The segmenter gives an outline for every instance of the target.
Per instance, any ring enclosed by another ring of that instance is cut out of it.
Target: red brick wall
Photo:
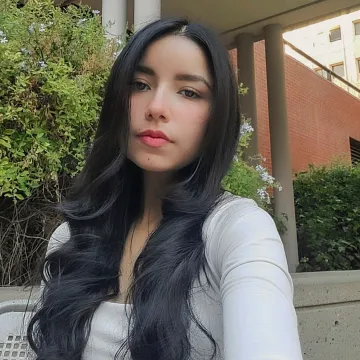
[[[324,79],[291,57],[286,56],[285,61],[287,99],[292,165],[294,171],[306,170],[309,164],[319,165],[328,163],[337,158],[343,156],[350,161],[350,155],[349,136],[360,141],[360,101],[342,89]],[[264,42],[255,43],[255,60],[256,82],[257,106],[260,152],[267,159],[266,164],[271,169],[271,161],[269,128],[266,75],[265,50]],[[231,56],[234,62],[236,61],[236,50],[231,52]]]

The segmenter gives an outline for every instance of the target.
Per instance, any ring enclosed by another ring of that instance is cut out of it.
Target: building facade
[[[360,88],[360,10],[339,16],[289,32],[284,33],[284,39],[288,41],[323,65],[354,85]],[[293,57],[304,64],[309,67],[320,75],[326,78],[327,74],[324,70],[314,63],[305,58],[287,46],[286,52]]]
[[[359,161],[360,147],[360,100],[335,84],[319,76],[313,71],[290,55],[285,55],[285,81],[286,85],[289,133],[291,160],[293,174],[307,170],[309,165],[326,165],[339,160],[349,163]],[[265,164],[268,169],[272,170],[272,161],[268,107],[267,72],[266,65],[265,46],[264,41],[256,42],[254,50],[256,96],[257,112],[258,139],[259,153],[266,159]],[[235,67],[237,66],[237,50],[231,51],[231,57]]]

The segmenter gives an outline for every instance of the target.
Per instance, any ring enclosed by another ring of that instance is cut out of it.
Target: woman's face
[[[209,118],[212,80],[209,71],[206,59],[200,47],[192,41],[182,36],[171,35],[154,42],[147,50],[135,74],[131,96],[130,127],[130,134],[128,150],[128,158],[142,169],[154,172],[170,172],[181,168],[189,164],[197,157]]]

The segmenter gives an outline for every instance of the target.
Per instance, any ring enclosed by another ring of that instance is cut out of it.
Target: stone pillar
[[[136,31],[148,23],[161,18],[161,0],[134,0],[134,26]]]
[[[237,51],[238,77],[239,84],[241,83],[248,89],[248,93],[244,96],[240,96],[240,109],[245,118],[251,118],[251,124],[254,130],[248,149],[245,150],[244,155],[244,160],[250,162],[252,161],[249,159],[260,154],[259,148],[258,137],[257,114],[256,98],[255,77],[254,45],[254,40],[252,34],[241,34],[236,37]]]
[[[284,55],[283,30],[281,26],[274,24],[265,27],[266,66],[267,70],[267,80],[270,130],[272,163],[273,176],[281,183],[282,191],[275,190],[275,214],[280,217],[284,212],[288,218],[286,225],[288,230],[282,237],[286,253],[290,271],[295,273],[298,263],[298,252],[295,211],[291,159],[288,124],[286,95]]]
[[[127,0],[102,0],[102,23],[105,29],[106,33],[108,37],[117,37],[122,35],[125,33],[127,25]]]

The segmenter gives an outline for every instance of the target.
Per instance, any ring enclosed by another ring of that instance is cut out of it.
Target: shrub
[[[0,46],[0,75],[2,82],[0,93],[0,196],[22,200],[31,195],[33,190],[47,183],[57,185],[59,172],[74,176],[82,166],[86,147],[93,136],[102,96],[104,83],[113,59],[116,44],[107,42],[104,35],[99,16],[88,17],[88,8],[70,8],[64,13],[49,0],[31,0],[21,10],[16,8],[16,1],[5,0],[0,11],[0,28],[2,39]]]
[[[238,153],[234,160],[228,173],[223,182],[224,189],[240,196],[254,199],[259,205],[265,208],[270,204],[270,196],[268,192],[268,188],[279,187],[279,185],[271,175],[270,175],[265,167],[259,164],[254,167],[248,164],[242,157],[243,151],[248,145],[253,130],[248,122],[244,122],[241,127],[241,135],[238,149]],[[261,163],[261,157],[259,156],[258,162]]]
[[[15,0],[3,0],[0,4],[0,217],[0,284],[16,285],[23,284],[30,276],[30,271],[36,263],[46,244],[46,239],[57,223],[53,205],[60,201],[63,189],[82,167],[86,150],[93,137],[103,95],[105,81],[117,53],[121,48],[121,39],[110,41],[105,38],[99,15],[86,7],[68,7],[65,12],[54,6],[52,0],[30,0],[23,8],[17,9]]]
[[[250,159],[250,163],[255,165],[254,167],[244,160],[244,151],[249,145],[254,130],[251,124],[251,119],[242,116],[241,121],[240,135],[237,153],[230,169],[223,181],[223,185],[224,189],[234,194],[244,197],[251,198],[257,202],[262,207],[272,212],[271,200],[268,190],[272,188],[279,188],[281,191],[281,187],[269,173],[265,167],[261,165],[262,159],[261,155],[257,154],[254,158]],[[246,96],[248,89],[241,82],[238,89],[239,96]]]
[[[294,183],[299,249],[301,261],[299,271],[343,270],[360,269],[360,166],[354,167],[338,164],[333,166],[316,168],[310,167],[307,173],[298,174]]]

